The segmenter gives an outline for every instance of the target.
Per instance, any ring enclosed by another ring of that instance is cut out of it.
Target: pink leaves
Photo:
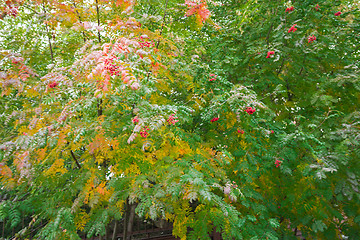
[[[313,34],[313,36],[309,36],[308,39],[308,43],[311,43],[316,40],[316,38]]]
[[[174,114],[171,114],[167,120],[167,122],[171,125],[176,125],[174,124],[180,120],[176,120],[178,117],[175,116],[175,112]]]
[[[274,51],[269,51],[267,54],[266,58],[270,58],[272,54],[273,55],[276,53]]]
[[[213,123],[219,120],[219,118],[217,117],[215,117],[209,121],[212,123]]]
[[[288,33],[297,31],[297,28],[295,26],[298,24],[294,24],[288,31]]]
[[[343,13],[340,11],[337,12],[333,15],[338,16],[339,16]]]
[[[137,90],[141,87],[140,86],[138,82],[133,82],[130,86],[131,89],[133,90]]]
[[[244,111],[245,111],[250,115],[252,115],[256,110],[256,109],[251,107],[247,107]]]
[[[202,0],[200,4],[198,4],[194,1],[190,0],[185,0],[185,3],[189,9],[188,10],[185,14],[185,17],[188,17],[192,15],[197,14],[196,17],[200,22],[202,24],[207,19],[210,17],[210,12],[207,8],[207,6],[206,1]]]
[[[284,12],[289,12],[289,13],[293,11],[294,9],[294,7],[293,6],[286,8],[286,11]]]

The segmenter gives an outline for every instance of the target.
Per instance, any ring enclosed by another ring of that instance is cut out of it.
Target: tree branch
[[[75,6],[75,11],[78,17],[80,23],[82,23],[82,20],[80,15],[78,11],[77,12],[77,7],[75,1],[75,0],[73,2],[74,8]],[[84,31],[81,31],[83,36],[84,44],[86,41],[86,36]]]
[[[96,4],[97,18],[98,25],[100,28],[100,16],[99,7],[98,0],[96,0]],[[100,44],[101,42],[101,37],[99,29],[98,31],[98,38]]]
[[[156,45],[156,49],[158,49],[161,39],[162,38],[160,38],[163,32],[163,29],[165,24],[167,9],[168,4],[168,0],[166,0],[165,8],[163,17],[163,21],[162,23],[160,32],[158,41]],[[151,73],[151,70],[149,70],[147,76],[146,80],[147,78],[147,82],[149,78]]]
[[[52,47],[51,39],[49,31],[48,26],[46,23],[45,25],[48,38],[49,45],[51,56],[52,62],[54,62],[53,48]],[[46,16],[47,14],[47,12],[46,11],[44,1],[43,4],[43,9]]]
[[[81,169],[81,166],[75,156],[72,150],[70,150],[71,155],[76,164],[79,169]]]

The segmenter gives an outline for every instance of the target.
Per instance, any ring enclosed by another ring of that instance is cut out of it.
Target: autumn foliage
[[[166,224],[174,236],[184,239],[210,239],[219,233],[222,239],[294,239],[298,236],[317,239],[356,239],[360,230],[360,175],[359,50],[360,40],[358,32],[360,15],[357,1],[313,1],[163,0],[99,0],[89,1],[35,0],[31,1],[11,0],[0,4],[0,93],[0,215],[1,237],[6,239],[81,239],[95,237],[99,239],[131,239],[137,226],[157,225],[164,232]]]

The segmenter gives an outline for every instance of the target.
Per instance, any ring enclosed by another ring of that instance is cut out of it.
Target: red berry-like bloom
[[[335,16],[339,16],[343,13],[340,11],[334,14]]]
[[[210,122],[213,122],[211,123],[218,121],[220,119],[216,117],[210,120]]]
[[[210,74],[210,77],[214,77],[210,79],[208,80],[210,81],[215,81],[216,79],[216,75],[214,74]]]
[[[267,53],[267,57],[265,58],[270,58],[272,54],[273,55],[276,53],[274,51],[270,51]]]
[[[244,130],[242,130],[238,129],[237,132],[241,134],[244,134]]]
[[[317,4],[315,8],[316,11],[319,11],[319,5]]]
[[[288,33],[293,32],[294,32],[298,29],[294,27],[297,25],[296,24],[294,24],[288,31]]]
[[[149,130],[149,129],[146,125],[140,133],[140,134],[143,138],[147,138],[149,135],[150,134],[146,131]]]
[[[275,131],[271,130],[271,134],[275,133],[273,132]]]
[[[278,168],[282,162],[283,161],[277,160],[275,162],[276,167]]]
[[[311,43],[316,40],[316,38],[313,34],[313,36],[309,36],[308,39],[308,43]]]
[[[251,107],[247,107],[245,110],[249,115],[253,114],[256,110],[256,109]]]
[[[286,12],[292,12],[294,9],[293,5],[292,7],[286,8]]]
[[[135,124],[139,122],[139,120],[136,115],[132,120],[133,123]]]
[[[57,82],[54,82],[47,85],[49,86],[47,87],[51,88],[55,88],[58,84]]]

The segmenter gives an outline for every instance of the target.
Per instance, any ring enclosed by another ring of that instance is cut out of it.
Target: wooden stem
[[[54,62],[54,57],[52,45],[51,41],[51,37],[49,31],[48,26],[49,25],[45,24],[46,28],[46,30],[48,38],[49,45],[51,56],[52,62]],[[47,12],[46,14],[45,4],[43,2],[43,9],[46,16]]]
[[[96,4],[97,18],[98,25],[100,28],[100,14],[98,0],[96,0]],[[98,31],[98,40],[100,44],[101,42],[101,37],[99,29]]]
[[[81,169],[81,166],[75,156],[72,150],[70,150],[71,155],[76,164],[79,169]]]

